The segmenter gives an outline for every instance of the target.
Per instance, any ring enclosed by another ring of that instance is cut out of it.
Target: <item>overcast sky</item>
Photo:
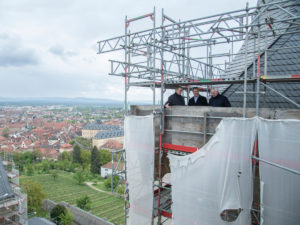
[[[175,19],[183,20],[201,17],[227,11],[244,8],[247,0],[183,0],[179,1],[165,0],[154,1],[150,0],[21,0],[0,0],[0,97],[77,97],[123,99],[123,79],[113,77],[108,75],[109,69],[108,59],[113,58],[114,54],[97,55],[97,41],[124,34],[124,16],[132,17],[151,12],[155,6],[158,13],[157,24],[160,19],[161,8],[164,8],[166,14]],[[134,100],[151,99],[151,91],[143,89],[130,90],[130,98]],[[257,0],[248,0],[250,6],[254,6]]]

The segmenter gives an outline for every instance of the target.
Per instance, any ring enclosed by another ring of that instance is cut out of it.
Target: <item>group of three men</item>
[[[211,92],[211,97],[208,103],[206,97],[200,95],[199,92],[199,88],[197,87],[192,88],[194,96],[188,100],[188,106],[203,106],[224,107],[231,107],[231,105],[228,99],[224,96],[220,94],[219,93],[217,89],[212,89]],[[176,105],[183,106],[185,105],[185,101],[183,96],[181,95],[183,90],[183,88],[181,87],[177,87],[175,91],[175,93],[170,96],[169,96],[168,100],[165,104],[166,109]]]

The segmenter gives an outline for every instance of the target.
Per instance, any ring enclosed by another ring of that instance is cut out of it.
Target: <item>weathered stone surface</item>
[[[221,119],[220,117],[242,117],[244,109],[232,107],[228,108],[212,107],[198,107],[178,106],[174,106],[170,109],[164,109],[165,116],[164,119],[164,134],[162,137],[163,143],[167,143],[195,147],[200,147],[204,145],[204,133],[206,133],[206,143],[213,134]],[[290,109],[275,109],[261,108],[259,116],[268,119],[300,119],[300,110]],[[139,116],[149,115],[153,113],[153,106],[131,106],[131,114]],[[159,148],[159,143],[160,123],[159,114],[156,114],[155,119],[155,139],[156,147]],[[246,117],[250,118],[256,115],[254,107],[247,109]],[[205,114],[207,117],[205,126],[204,118]],[[156,112],[159,112],[159,107],[155,107]],[[195,133],[188,133],[193,132]]]
[[[82,225],[113,225],[113,224],[88,212],[80,209],[78,207],[74,206],[62,201],[59,204],[64,206],[73,214],[74,218],[73,220],[75,224]],[[47,199],[43,201],[42,209],[48,212],[50,212],[56,205],[56,203],[48,199]]]

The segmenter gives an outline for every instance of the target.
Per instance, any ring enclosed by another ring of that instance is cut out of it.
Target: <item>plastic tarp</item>
[[[217,128],[215,135],[210,139],[208,143],[196,152],[190,155],[182,156],[169,155],[171,171],[172,195],[172,205],[173,225],[220,225],[225,224],[240,225],[251,224],[251,218],[250,211],[253,198],[251,156],[256,133],[256,119],[227,118],[222,120]],[[240,212],[235,220],[229,223],[224,220],[227,213],[232,212]]]
[[[300,225],[300,175],[264,162],[260,160],[261,197],[261,224],[266,225],[280,225],[285,224],[294,225]],[[263,160],[279,165],[292,170],[300,172],[300,120],[266,120],[260,119],[258,129],[259,157]]]
[[[154,169],[154,151],[155,147],[154,138],[153,116],[127,116],[124,121],[125,141],[124,145],[126,153],[127,181],[128,182],[130,205],[129,214],[129,225],[147,225],[151,224],[153,207],[153,191]]]

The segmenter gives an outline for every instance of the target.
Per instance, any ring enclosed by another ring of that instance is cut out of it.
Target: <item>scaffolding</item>
[[[1,156],[0,158],[5,168],[9,183],[11,187],[13,192],[13,196],[4,200],[0,201],[0,224],[17,224],[26,225],[28,224],[27,209],[27,195],[21,192],[21,189],[19,185],[19,171],[14,164],[13,157],[11,153],[1,152]]]
[[[125,30],[124,35],[104,40],[98,42],[98,54],[117,51],[124,51],[124,61],[110,60],[110,75],[124,77],[124,105],[125,115],[129,114],[128,103],[128,90],[133,87],[142,87],[151,88],[153,95],[153,114],[160,117],[160,141],[159,148],[155,150],[159,156],[158,169],[158,179],[154,185],[156,199],[153,214],[158,217],[157,224],[163,224],[162,216],[169,218],[172,216],[170,209],[171,199],[164,196],[170,195],[170,187],[163,185],[161,173],[161,159],[164,151],[170,151],[180,154],[188,154],[194,152],[197,148],[162,143],[162,138],[165,132],[176,132],[165,130],[164,125],[165,116],[164,103],[164,95],[166,90],[179,86],[183,87],[188,101],[190,89],[194,86],[199,86],[204,95],[209,96],[209,91],[213,86],[217,86],[221,92],[233,84],[243,84],[243,91],[239,93],[243,96],[243,117],[246,117],[247,109],[247,98],[250,94],[255,96],[256,115],[260,115],[260,96],[265,93],[261,90],[261,86],[273,92],[300,109],[300,105],[271,86],[271,83],[300,82],[300,74],[294,74],[268,75],[268,53],[277,49],[271,49],[272,43],[280,37],[287,35],[300,33],[300,15],[292,10],[300,6],[300,1],[283,0],[266,3],[259,1],[256,7],[249,7],[248,4],[242,9],[205,17],[183,21],[177,21],[166,15],[163,8],[161,14],[161,22],[158,27],[156,22],[157,16],[155,7],[151,13],[130,19],[126,17],[124,26]],[[129,28],[133,27],[133,23],[141,20],[150,20],[152,25],[149,29],[133,32]],[[125,193],[125,216],[127,215],[129,204],[128,192]],[[255,90],[251,92],[247,90],[247,84],[254,84]],[[300,46],[291,46],[284,49],[291,49],[300,48]],[[209,134],[205,130],[201,134],[206,138]],[[155,88],[160,89],[160,95],[156,96]],[[253,66],[252,73],[249,73],[249,66]],[[205,124],[208,117],[204,116],[203,119]],[[294,30],[287,29],[293,24]],[[260,209],[253,209],[254,214]],[[259,224],[259,216],[254,215],[257,219]],[[155,103],[159,100],[159,106]],[[254,158],[255,162],[260,159]]]
[[[125,150],[123,149],[119,149],[121,150],[115,150],[111,152],[112,156],[112,165],[111,184],[111,192],[116,194],[116,191],[119,185],[124,182],[126,172],[125,169],[124,165],[125,159]],[[114,183],[114,177],[117,176],[119,177],[118,181],[116,185]],[[118,193],[117,195],[119,195]]]

